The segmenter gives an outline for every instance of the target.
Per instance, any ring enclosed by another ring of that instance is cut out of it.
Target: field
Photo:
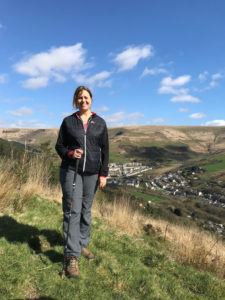
[[[118,231],[99,218],[95,217],[93,223],[91,248],[97,256],[96,261],[88,262],[82,256],[80,263],[81,277],[77,279],[62,279],[58,274],[61,268],[62,254],[61,221],[62,216],[60,205],[35,197],[28,202],[23,212],[0,216],[0,247],[1,251],[0,260],[1,269],[0,280],[0,299],[71,299],[75,297],[79,299],[175,299],[225,299],[225,286],[224,281],[207,272],[200,272],[190,266],[180,264],[168,258],[167,244],[162,238],[144,233],[135,238]]]

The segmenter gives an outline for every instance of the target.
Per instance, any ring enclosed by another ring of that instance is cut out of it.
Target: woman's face
[[[92,100],[89,93],[85,90],[84,90],[80,92],[76,100],[76,105],[81,112],[83,112],[87,111],[91,109],[91,106]]]

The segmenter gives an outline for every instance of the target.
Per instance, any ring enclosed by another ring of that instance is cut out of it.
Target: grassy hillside
[[[34,145],[39,145],[43,143],[49,142],[53,149],[57,136],[58,132],[58,129],[38,129],[18,128],[3,128],[1,129],[0,130],[0,138],[7,140],[10,140],[19,142],[23,144],[26,142],[27,144]]]
[[[181,226],[162,219],[159,214],[157,219],[141,213],[132,206],[141,198],[142,203],[147,202],[149,197],[154,205],[171,199],[138,191],[134,197],[132,203],[128,202],[126,195],[113,195],[118,198],[107,201],[105,193],[99,191],[94,202],[93,236],[90,246],[91,250],[98,256],[94,262],[88,262],[82,257],[80,261],[81,277],[77,280],[61,279],[58,274],[61,268],[62,252],[61,224],[62,220],[61,205],[45,200],[51,198],[60,200],[61,196],[59,186],[51,184],[49,166],[46,162],[45,157],[32,157],[28,159],[24,156],[21,161],[9,159],[0,159],[0,207],[1,211],[0,218],[0,299],[71,299],[75,297],[79,299],[164,299],[225,299],[225,288],[224,284],[225,272],[225,244],[221,239],[202,230],[188,226]]]
[[[13,155],[17,157],[22,155],[24,151],[24,145],[18,142],[11,141],[11,142],[8,141],[1,138],[0,139],[0,154],[1,156],[10,157]]]
[[[110,129],[109,132],[110,139],[112,143],[111,148],[112,154],[111,159],[112,161],[121,155],[125,159],[130,160],[128,159],[144,160],[150,162],[165,162],[184,161],[192,158],[199,154],[206,153],[210,154],[217,151],[221,151],[225,149],[225,127],[214,127],[192,126],[126,126],[128,127],[114,128]]]
[[[213,174],[218,173],[222,171],[225,171],[225,152],[218,154],[209,156],[207,160],[207,161],[201,163],[201,166],[208,172],[206,173]]]
[[[35,197],[26,204],[22,212],[0,216],[0,264],[1,268],[0,279],[0,299],[159,299],[170,299],[174,300],[187,299],[225,299],[225,285],[224,281],[207,272],[201,272],[191,267],[180,264],[168,258],[168,243],[158,236],[153,234],[149,235],[144,232],[135,238],[120,232],[99,218],[94,218],[93,222],[91,248],[97,256],[96,260],[89,262],[82,257],[80,261],[81,277],[77,279],[61,279],[58,274],[61,268],[62,254],[61,223],[61,206],[40,198]]]

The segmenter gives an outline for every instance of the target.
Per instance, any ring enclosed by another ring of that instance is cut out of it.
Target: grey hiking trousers
[[[60,168],[60,181],[63,195],[62,199],[63,217],[63,229],[64,241],[66,241],[68,226],[70,207],[71,200],[72,200],[72,204],[69,230],[68,235],[68,241],[65,255],[72,255],[78,257],[81,255],[81,248],[87,246],[89,242],[90,237],[91,221],[91,209],[95,193],[97,189],[98,179],[98,174],[77,174],[76,181],[76,186],[73,194],[72,192],[73,186],[74,171],[70,169],[66,169]]]

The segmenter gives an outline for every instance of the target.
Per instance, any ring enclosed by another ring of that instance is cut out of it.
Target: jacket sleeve
[[[67,143],[66,138],[66,129],[65,122],[64,119],[60,127],[57,140],[55,147],[55,149],[58,154],[62,159],[67,155],[68,151]]]
[[[105,126],[102,137],[101,141],[101,158],[102,164],[100,169],[99,176],[103,176],[107,177],[108,176],[109,166],[108,168],[109,160],[109,145],[108,132],[106,124],[105,125]]]

